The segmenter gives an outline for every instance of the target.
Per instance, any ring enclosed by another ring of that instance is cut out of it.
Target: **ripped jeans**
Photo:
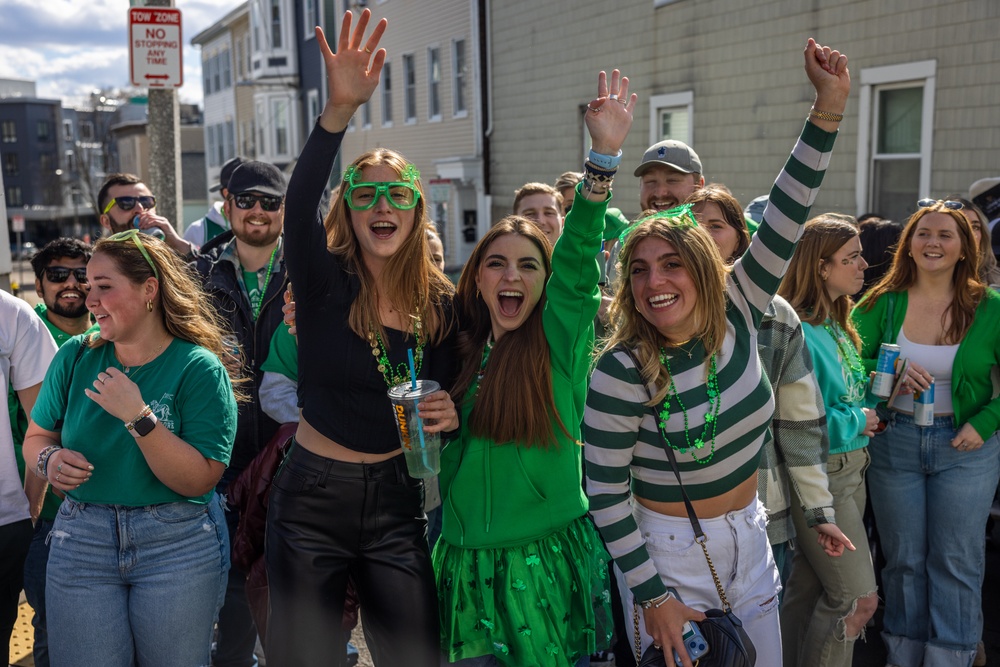
[[[781,667],[781,641],[778,612],[779,577],[766,534],[766,510],[756,497],[745,508],[712,518],[698,518],[708,540],[706,545],[733,611],[741,621],[757,652],[757,666]],[[646,548],[664,584],[677,590],[685,605],[701,611],[722,606],[702,549],[696,542],[689,518],[663,515],[634,503],[633,513],[646,544]],[[622,596],[629,645],[634,647],[633,594],[624,584],[624,578],[616,566],[617,577]],[[653,642],[646,632],[641,607],[638,607],[642,652]]]
[[[50,551],[46,584],[50,664],[84,667],[167,667],[208,665],[213,624],[223,599],[229,567],[229,542],[221,500],[215,494],[206,505],[178,502],[141,507],[79,503],[69,498],[62,503],[49,538]]]
[[[855,551],[845,550],[840,557],[829,557],[817,542],[817,533],[808,527],[798,497],[793,495],[791,511],[796,531],[796,548],[781,610],[785,665],[806,665],[813,667],[851,667],[856,636],[847,638],[844,618],[854,612],[859,598],[876,594],[876,585],[870,551],[863,522],[866,494],[864,478],[870,459],[867,447],[829,456],[827,471],[837,525],[856,547]]]

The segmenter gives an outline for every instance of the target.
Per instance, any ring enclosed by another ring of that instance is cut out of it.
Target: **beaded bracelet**
[[[63,448],[59,445],[49,445],[42,449],[39,453],[34,471],[37,476],[43,479],[47,479],[47,466],[49,458],[58,450]]]
[[[152,410],[148,404],[143,407],[143,409],[130,422],[126,422],[125,425],[126,429],[130,432],[134,430],[135,425],[144,418],[152,414]]]

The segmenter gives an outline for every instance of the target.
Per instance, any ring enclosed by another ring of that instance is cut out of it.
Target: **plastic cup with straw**
[[[430,478],[440,473],[440,433],[425,433],[423,420],[419,416],[417,408],[418,403],[431,394],[440,390],[440,384],[431,380],[417,380],[413,349],[408,349],[408,360],[410,371],[410,381],[393,387],[387,392],[392,404],[396,423],[406,463],[411,476],[418,478]]]

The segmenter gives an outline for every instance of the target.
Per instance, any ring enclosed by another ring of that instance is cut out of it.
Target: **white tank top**
[[[933,377],[935,382],[934,405],[934,416],[944,416],[953,414],[952,391],[952,370],[959,345],[927,345],[915,343],[907,339],[901,326],[896,344],[900,347],[900,359],[907,359],[920,365]],[[905,413],[913,414],[913,394],[900,394],[890,407]]]

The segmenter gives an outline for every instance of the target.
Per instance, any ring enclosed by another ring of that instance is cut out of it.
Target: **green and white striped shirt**
[[[773,394],[757,353],[757,332],[764,314],[783,277],[826,170],[836,136],[808,122],[772,189],[762,223],[747,252],[735,263],[727,281],[727,330],[717,362],[721,406],[716,433],[714,458],[705,466],[693,460],[707,457],[712,443],[676,456],[688,495],[694,500],[713,498],[734,488],[757,472],[761,450],[774,409]],[[664,451],[655,410],[644,405],[649,399],[637,369],[623,350],[612,350],[602,356],[591,379],[584,422],[587,486],[592,516],[637,600],[649,600],[665,592],[634,519],[630,503],[630,494],[661,502],[680,502],[680,492]],[[670,362],[678,394],[686,407],[691,437],[701,434],[708,405],[706,381],[708,364],[703,343],[697,342],[692,360],[686,353],[671,355]],[[685,447],[684,414],[672,400],[665,434],[674,447]]]

